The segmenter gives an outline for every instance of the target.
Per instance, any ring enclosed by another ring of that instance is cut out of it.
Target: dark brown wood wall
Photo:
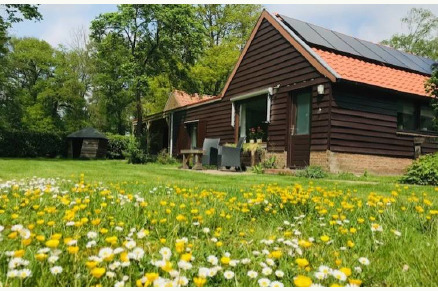
[[[381,155],[395,157],[414,158],[414,135],[407,135],[397,134],[397,99],[409,97],[385,91],[362,87],[358,85],[354,86],[338,84],[334,84],[333,99],[331,106],[330,150],[334,152]],[[438,150],[438,143],[432,139],[427,139],[422,148],[422,154],[430,153]]]
[[[224,97],[221,101],[187,109],[182,112],[175,113],[174,122],[174,131],[179,130],[179,124],[186,121],[197,120],[206,122],[206,132],[205,137],[221,137],[221,143],[234,143],[234,129],[231,125],[231,105],[230,98],[250,92],[280,84],[280,89],[273,97],[271,107],[271,122],[268,128],[268,150],[280,152],[287,150],[288,140],[288,130],[289,124],[288,107],[290,96],[290,91],[306,87],[312,87],[314,92],[313,109],[314,113],[320,106],[323,111],[316,117],[312,124],[312,135],[315,130],[315,139],[312,138],[312,150],[325,150],[327,146],[328,112],[330,86],[327,80],[268,22],[264,20],[254,38],[232,80]],[[326,94],[317,100],[315,84],[326,83]],[[174,154],[179,153],[179,148],[174,146]],[[174,132],[174,139],[178,137],[178,133]]]

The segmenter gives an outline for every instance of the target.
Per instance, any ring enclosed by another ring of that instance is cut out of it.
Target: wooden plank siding
[[[174,132],[173,136],[175,143],[173,154],[178,155],[181,147],[189,143],[185,140],[178,142],[178,136],[187,139],[189,135],[178,133],[184,128],[179,125],[187,121],[198,120],[203,123],[203,136],[212,138],[221,137],[221,143],[235,143],[234,129],[231,125],[231,106],[230,98],[256,90],[280,85],[278,92],[273,96],[271,106],[271,121],[268,127],[268,152],[282,152],[287,150],[288,143],[289,117],[289,109],[290,91],[313,86],[313,100],[312,109],[315,119],[312,123],[312,135],[314,130],[317,135],[312,140],[312,150],[327,150],[328,113],[330,88],[330,83],[267,21],[263,20],[236,72],[224,96],[220,101],[186,109],[174,113]],[[326,94],[317,98],[316,85],[325,83]],[[318,112],[320,106],[323,111]]]
[[[337,152],[380,155],[391,157],[395,157],[414,158],[414,135],[403,135],[397,133],[397,100],[401,98],[407,98],[410,96],[404,96],[375,89],[361,87],[357,85],[353,87],[339,84],[335,84],[333,91],[333,99],[331,102],[331,118],[330,151]],[[432,139],[427,139],[422,148],[423,154],[433,152],[438,149],[438,143]]]

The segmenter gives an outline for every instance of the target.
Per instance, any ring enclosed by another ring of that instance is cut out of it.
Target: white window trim
[[[270,87],[256,91],[251,92],[234,97],[230,98],[231,103],[232,101],[231,126],[234,127],[235,125],[235,102],[259,96],[266,94],[267,98],[267,110],[266,123],[270,123],[271,119],[271,111],[272,97],[276,88]]]

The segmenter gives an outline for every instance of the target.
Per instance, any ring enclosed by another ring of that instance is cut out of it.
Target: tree
[[[247,40],[248,40],[252,30],[262,10],[262,5],[236,5],[204,4],[197,7],[197,16],[202,20],[205,30],[204,38],[206,43],[206,48],[202,56],[191,70],[191,79],[194,80],[193,88],[188,91],[195,91],[206,94],[215,95],[219,94],[223,87]]]
[[[86,124],[87,117],[86,115],[85,86],[81,78],[81,72],[76,53],[62,48],[58,50],[51,47],[47,42],[33,38],[11,39],[11,51],[8,56],[11,67],[8,73],[8,82],[10,89],[10,95],[15,97],[15,105],[20,107],[20,115],[21,128],[36,131],[73,131]]]
[[[8,50],[7,45],[8,40],[7,31],[13,24],[24,20],[25,19],[30,20],[32,19],[41,21],[42,17],[38,10],[37,5],[0,4],[0,9],[0,127],[20,127],[20,122],[21,110],[19,102],[13,93],[12,89],[7,80],[8,69],[10,68],[7,57]]]
[[[408,30],[407,34],[394,34],[390,39],[382,41],[382,44],[388,45],[394,48],[418,55],[434,59],[438,59],[438,17],[433,14],[429,9],[418,8],[414,8],[409,11],[407,15],[401,19],[402,24],[406,25]]]
[[[105,43],[107,36],[120,43],[117,47],[126,49],[128,54],[122,65],[126,68],[119,73],[130,76],[125,84],[135,100],[135,113],[137,120],[136,136],[142,135],[143,105],[144,101],[148,102],[149,84],[151,79],[165,72],[175,71],[179,73],[187,67],[180,64],[190,64],[194,62],[202,46],[202,27],[195,15],[195,8],[190,5],[152,5],[119,5],[117,12],[103,14],[93,21],[91,26],[92,38],[97,44],[99,51]]]

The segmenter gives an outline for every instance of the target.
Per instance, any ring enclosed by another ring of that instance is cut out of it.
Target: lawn
[[[354,286],[438,286],[438,225],[438,188],[398,185],[396,177],[372,177],[330,176],[326,179],[314,180],[293,177],[249,174],[241,175],[214,175],[177,169],[177,165],[129,165],[122,161],[84,161],[31,159],[1,159],[0,165],[0,285],[5,286],[280,286]]]

